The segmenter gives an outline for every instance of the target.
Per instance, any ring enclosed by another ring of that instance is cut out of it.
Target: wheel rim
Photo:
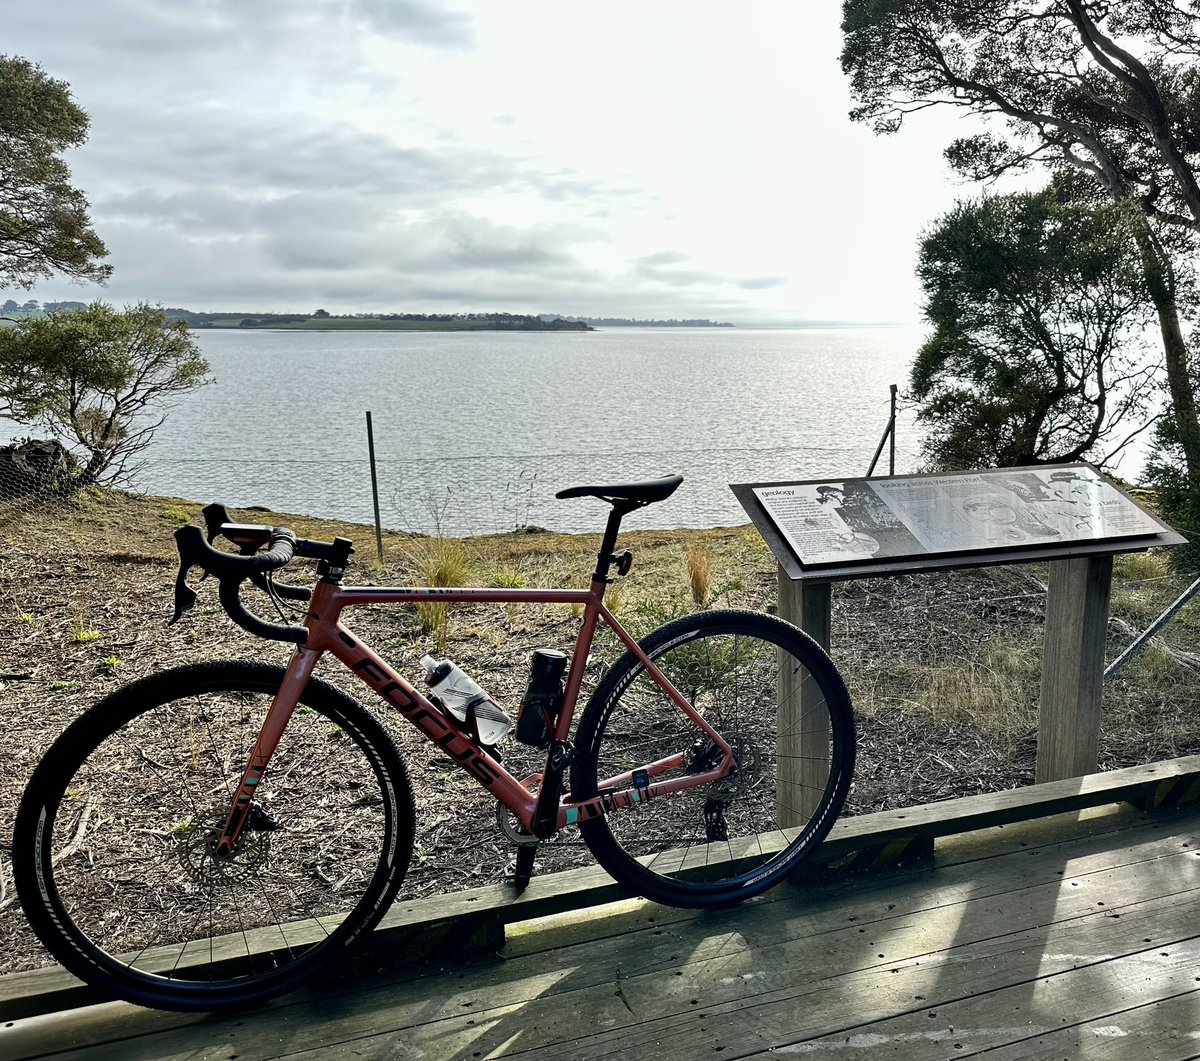
[[[845,733],[816,675],[787,646],[790,639],[739,626],[710,625],[682,637],[666,638],[648,655],[733,748],[737,766],[729,776],[714,783],[609,815],[588,827],[602,838],[596,854],[616,861],[615,871],[638,881],[648,896],[686,902],[686,895],[737,898],[739,892],[760,890],[781,875],[826,833],[840,802],[841,776],[847,751]],[[674,773],[663,774],[660,780],[709,768],[719,758],[638,663],[615,681],[590,742],[596,751],[594,779],[590,770],[576,797],[602,788],[605,779],[666,757],[691,741],[692,759]],[[802,703],[807,735],[780,733],[776,725],[780,704]],[[802,788],[800,804],[779,784],[780,764],[797,761],[809,757],[804,769],[790,771]]]

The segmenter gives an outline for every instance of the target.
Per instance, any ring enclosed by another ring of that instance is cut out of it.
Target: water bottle
[[[567,661],[565,653],[551,649],[538,649],[533,652],[530,676],[517,721],[516,732],[517,740],[530,746],[544,749],[549,746],[563,700],[563,686],[562,677]]]
[[[438,660],[427,654],[420,661],[427,672],[426,676],[435,704],[460,722],[472,720],[480,743],[489,746],[497,745],[508,733],[513,721],[478,684],[449,659]]]

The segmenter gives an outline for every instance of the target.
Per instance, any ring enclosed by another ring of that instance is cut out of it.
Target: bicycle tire
[[[820,845],[843,807],[851,784],[855,754],[854,722],[848,693],[832,662],[813,640],[793,626],[774,617],[743,611],[712,611],[676,619],[638,642],[643,650],[733,749],[738,763],[731,777],[581,822],[581,834],[598,862],[616,879],[647,899],[669,905],[697,908],[726,907],[757,895],[779,882]],[[587,705],[579,727],[570,787],[574,802],[601,795],[603,781],[687,750],[688,762],[655,780],[664,781],[716,765],[721,752],[666,696],[637,657],[628,651],[603,678]],[[818,751],[801,776],[804,807],[796,804],[794,788],[778,785],[780,765],[795,772],[801,759],[795,736],[777,732],[779,696],[790,703],[804,701],[803,714],[810,733],[804,752]]]
[[[212,1010],[255,1003],[293,989],[349,950],[383,916],[399,888],[411,857],[415,813],[411,788],[401,756],[381,725],[356,701],[323,681],[311,679],[257,790],[256,808],[232,858],[214,859],[209,842],[221,825],[266,711],[285,673],[282,667],[246,662],[216,662],[180,667],[140,680],[108,696],[67,728],[36,767],[17,810],[12,854],[15,883],[30,924],[50,952],[72,973],[109,994],[139,1004],[168,1010]]]

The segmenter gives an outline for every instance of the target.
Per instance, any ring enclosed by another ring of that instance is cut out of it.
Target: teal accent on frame
[[[566,811],[566,825],[572,825],[576,824],[579,818],[579,810],[568,808]]]

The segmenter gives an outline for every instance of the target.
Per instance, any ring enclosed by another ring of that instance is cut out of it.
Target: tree
[[[61,157],[64,150],[84,144],[90,119],[73,101],[67,84],[50,78],[40,67],[20,57],[0,56],[0,286],[32,287],[37,280],[60,272],[76,279],[104,283],[113,268],[97,261],[108,254],[105,245],[91,227],[86,197],[71,184],[69,169]]]
[[[133,469],[130,461],[145,449],[165,417],[165,409],[174,397],[205,383],[208,368],[184,322],[169,320],[162,308],[143,303],[120,311],[100,301],[85,308],[20,319],[15,327],[0,332],[0,415],[20,423],[46,429],[80,457],[80,469],[72,486],[121,483]]]
[[[926,294],[925,313],[934,330],[918,354],[911,374],[912,394],[922,405],[917,417],[930,425],[925,452],[937,466],[955,468],[1030,465],[1094,457],[1102,445],[1101,463],[1121,449],[1142,427],[1129,427],[1145,410],[1153,375],[1140,344],[1149,313],[1140,258],[1129,233],[1131,210],[1119,204],[1101,208],[1060,203],[1054,188],[1037,193],[991,196],[960,204],[936,223],[921,243],[918,272]]]
[[[1200,79],[1200,4],[1192,0],[917,0],[844,0],[842,64],[859,105],[851,115],[885,133],[897,130],[909,114],[938,104],[963,108],[999,122],[985,133],[957,140],[946,149],[950,162],[970,178],[989,180],[1042,163],[1081,195],[1135,204],[1141,221],[1133,230],[1149,297],[1157,315],[1170,407],[1162,423],[1160,463],[1174,461],[1200,513],[1200,420],[1195,363],[1185,332],[1196,303],[1192,265],[1200,232]],[[1163,506],[1168,519],[1188,518]]]

